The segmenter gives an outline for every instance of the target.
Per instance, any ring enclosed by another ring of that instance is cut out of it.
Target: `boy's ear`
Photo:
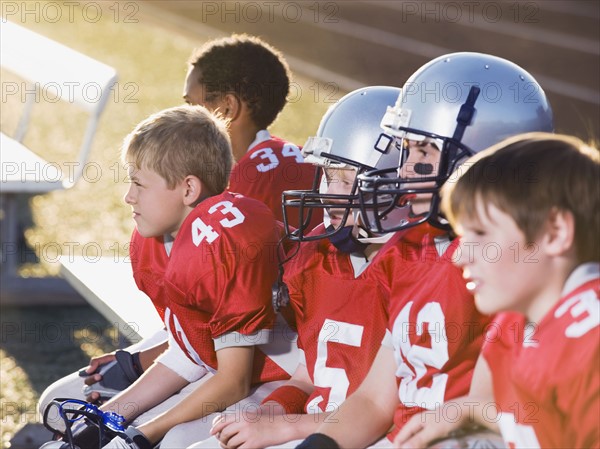
[[[224,103],[225,109],[221,111],[227,119],[232,122],[239,118],[242,112],[243,105],[241,100],[236,94],[232,93],[227,93],[224,97]]]
[[[186,206],[193,207],[197,204],[202,197],[204,193],[204,186],[201,180],[197,177],[192,175],[187,175],[183,181],[183,201]]]
[[[573,248],[575,235],[575,220],[573,215],[570,211],[553,209],[550,212],[546,225],[547,227],[543,240],[546,253],[552,256],[557,256],[562,255],[568,252]]]

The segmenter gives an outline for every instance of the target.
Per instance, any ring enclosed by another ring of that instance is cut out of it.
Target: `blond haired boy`
[[[225,191],[232,164],[231,148],[225,124],[202,107],[181,106],[162,111],[141,122],[125,140],[122,159],[127,163],[131,184],[124,200],[131,208],[137,230],[132,253],[138,264],[167,252],[165,268],[140,284],[154,293],[150,295],[163,319],[169,335],[168,349],[128,388],[102,406],[102,410],[119,412],[129,422],[208,373],[213,373],[182,400],[151,419],[127,430],[129,438],[117,437],[105,447],[137,448],[155,445],[176,425],[198,419],[236,403],[249,395],[252,388],[265,382],[286,379],[289,375],[265,353],[262,345],[270,342],[275,318],[271,302],[271,287],[276,277],[277,259],[275,251],[279,235],[278,227],[270,210],[258,201]],[[93,430],[75,434],[75,443],[82,448],[99,446]]]

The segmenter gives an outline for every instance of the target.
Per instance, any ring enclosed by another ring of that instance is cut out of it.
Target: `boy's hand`
[[[89,366],[83,370],[86,373],[91,375],[97,371],[99,367],[116,359],[114,351],[113,353],[109,353],[96,357],[91,358],[90,361]]]
[[[234,413],[224,413],[214,419],[210,433],[218,439],[223,449],[243,449],[260,447],[264,447],[279,443],[286,440],[279,432],[285,430],[281,427],[286,424],[281,420],[275,420],[268,416],[262,416],[266,419],[261,419],[261,414],[246,412],[241,415]]]
[[[393,442],[395,448],[426,448],[434,440],[448,436],[453,431],[457,429],[467,421],[462,419],[454,420],[445,420],[441,417],[455,415],[444,415],[445,410],[443,405],[439,413],[419,413],[411,417],[407,423],[400,430]]]
[[[108,353],[100,356],[91,358],[89,365],[78,373],[81,377],[85,377],[84,384],[88,387],[98,382],[102,379],[102,375],[97,372],[101,367],[115,360],[116,358],[114,353]],[[100,401],[100,393],[93,391],[86,396],[86,401],[93,403]]]
[[[101,399],[107,399],[124,390],[137,380],[143,372],[139,358],[139,352],[131,353],[122,349],[113,354],[106,354],[97,358],[93,358],[90,362],[90,366],[80,373],[82,376],[88,375],[85,380],[84,394],[89,402],[95,402]]]

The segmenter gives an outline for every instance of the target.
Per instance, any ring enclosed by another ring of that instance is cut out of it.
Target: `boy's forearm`
[[[245,398],[249,393],[249,384],[240,381],[235,377],[228,376],[218,371],[214,376],[204,382],[188,396],[173,408],[166,411],[150,421],[141,425],[137,428],[152,442],[158,442],[172,427],[185,422],[192,421],[223,410],[229,406]]]
[[[338,411],[330,414],[325,420],[323,425],[319,426],[316,432],[327,435],[335,440],[341,448],[347,448],[366,447],[387,433],[392,424],[393,418],[393,414],[386,409],[382,409],[379,405],[372,400],[359,394],[354,394],[349,397]],[[352,425],[352,431],[349,431],[349,425]]]
[[[331,413],[319,413],[315,414],[289,415],[280,415],[275,422],[277,426],[282,423],[281,427],[283,436],[282,440],[289,441],[305,438],[309,435],[316,432],[327,421],[331,415]]]
[[[147,349],[140,351],[140,360],[141,366],[144,371],[148,370],[149,368],[162,353],[167,349],[169,345],[167,339],[165,341],[157,345]]]
[[[499,428],[497,423],[498,419],[497,413],[498,409],[492,397],[484,397],[466,396],[458,401],[462,410],[462,414],[467,416],[467,419],[463,420],[464,424],[476,425],[485,427],[495,432],[499,433]]]

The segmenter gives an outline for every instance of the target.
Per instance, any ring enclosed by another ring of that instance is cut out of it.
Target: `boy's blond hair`
[[[442,210],[455,229],[461,219],[478,220],[476,205],[480,200],[485,207],[492,204],[512,218],[523,233],[528,242],[533,242],[543,230],[544,224],[552,210],[570,211],[575,219],[575,247],[579,263],[599,261],[600,255],[598,232],[600,228],[600,159],[598,149],[587,145],[576,137],[546,133],[527,133],[506,140],[476,155],[465,164],[467,168],[455,182],[448,181],[443,189]]]
[[[165,179],[169,188],[174,188],[176,184],[189,175],[195,176],[201,180],[209,196],[222,193],[227,187],[233,162],[231,146],[225,122],[200,106],[180,106],[161,111],[140,122],[124,141],[122,151],[123,163],[132,163],[138,168],[145,167],[155,172]]]

